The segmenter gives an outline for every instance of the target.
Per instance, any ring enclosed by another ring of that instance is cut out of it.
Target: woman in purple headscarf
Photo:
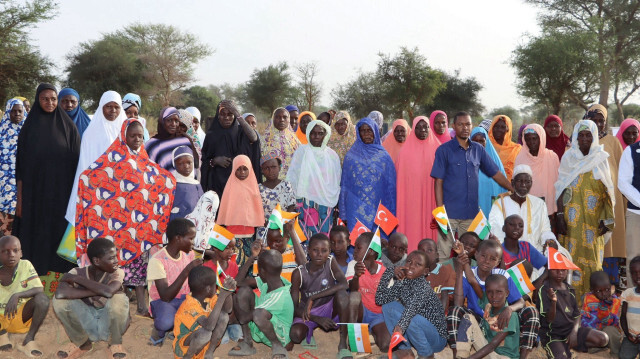
[[[180,120],[180,115],[178,111],[175,107],[165,107],[162,110],[158,119],[157,134],[150,139],[144,146],[151,160],[170,172],[175,171],[173,163],[173,150],[180,146],[187,146],[192,150],[194,161],[194,168],[199,168],[199,156],[194,144],[187,134],[179,132]]]

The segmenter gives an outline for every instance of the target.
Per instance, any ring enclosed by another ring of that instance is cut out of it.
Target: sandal
[[[353,355],[349,349],[348,349],[342,348],[344,349],[340,349],[336,357],[338,359],[344,359],[349,358],[353,359]]]
[[[148,345],[162,347],[164,341],[167,335],[166,334],[162,337],[157,339],[154,339],[154,335],[156,335],[158,334],[156,329],[154,328],[153,327],[149,341]]]
[[[254,346],[250,346],[243,340],[244,341],[239,341],[236,347],[232,348],[228,353],[229,356],[248,356],[253,355],[257,353],[257,351]]]
[[[27,344],[23,346],[21,343],[17,345],[17,349],[21,352],[28,357],[33,358],[37,358],[43,356],[43,352],[37,347],[34,340],[30,340]]]
[[[280,346],[278,348],[274,349],[272,348],[272,354],[271,358],[274,359],[289,359],[288,353],[286,349],[284,347]]]
[[[128,353],[126,351],[122,345],[123,344],[117,344],[115,345],[108,346],[113,359],[122,359],[126,358]]]
[[[0,349],[1,347],[0,351],[10,351],[13,349],[13,345],[9,338],[9,336],[8,332],[3,333],[5,334],[0,335]]]
[[[74,344],[70,342],[70,343],[67,344],[62,348],[57,351],[56,356],[61,359],[75,359],[80,357],[84,354],[90,351],[88,348],[88,350],[84,350]],[[60,356],[61,353],[65,355],[67,356]]]

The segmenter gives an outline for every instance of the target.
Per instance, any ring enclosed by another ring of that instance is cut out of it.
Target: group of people
[[[229,356],[255,355],[254,341],[271,346],[273,358],[286,358],[294,344],[313,346],[313,329],[339,330],[338,358],[351,358],[358,349],[351,324],[366,323],[380,351],[392,350],[397,358],[428,357],[450,345],[456,357],[526,357],[540,340],[550,358],[571,356],[569,351],[608,346],[624,358],[638,355],[640,326],[635,317],[640,295],[631,285],[618,299],[611,287],[625,288],[625,278],[640,286],[640,249],[634,239],[640,207],[639,121],[625,119],[615,137],[608,132],[606,107],[594,104],[574,127],[571,138],[565,134],[561,118],[552,114],[541,124],[522,125],[514,141],[512,119],[501,114],[474,127],[470,114],[460,111],[450,120],[443,110],[408,121],[396,119],[387,133],[381,133],[384,117],[376,110],[355,123],[347,111],[309,112],[292,105],[275,109],[263,134],[258,133],[255,114],[241,113],[233,101],[221,100],[205,133],[200,124],[202,117],[197,108],[163,107],[153,137],[140,114],[142,101],[139,95],[105,91],[94,115],[89,116],[82,108],[78,92],[41,83],[32,106],[23,98],[9,99],[0,127],[1,144],[0,259],[0,351],[13,349],[7,333],[29,333],[16,348],[31,357],[43,356],[34,339],[51,302],[71,342],[55,352],[58,358],[80,358],[97,340],[109,340],[114,359],[128,356],[121,342],[129,320],[129,297],[136,296],[136,315],[154,318],[149,344],[161,346],[172,331],[175,357],[211,357],[223,336],[239,339]],[[379,231],[380,207],[395,215],[399,223],[390,231]],[[439,227],[433,212],[443,208],[447,226]],[[533,279],[525,291],[514,273]],[[486,219],[488,233],[478,230],[477,218]],[[399,345],[391,338],[401,334]]]

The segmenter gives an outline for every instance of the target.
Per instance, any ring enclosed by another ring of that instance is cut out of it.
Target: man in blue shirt
[[[483,146],[470,140],[470,135],[472,128],[471,116],[466,112],[459,112],[454,116],[453,125],[456,135],[455,139],[444,143],[437,148],[431,175],[435,180],[435,188],[436,206],[444,205],[448,216],[451,230],[459,235],[466,232],[472,221],[478,213],[479,209],[478,200],[478,178],[479,170],[496,181],[502,187],[512,191],[512,186],[503,173],[499,171],[498,167],[486,152]],[[441,261],[450,258],[453,241],[451,237],[445,236],[440,230],[438,242],[438,254]]]

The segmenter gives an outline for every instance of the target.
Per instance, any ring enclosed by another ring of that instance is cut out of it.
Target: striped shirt
[[[175,169],[173,165],[173,150],[180,146],[186,146],[191,148],[191,143],[187,137],[176,137],[169,139],[161,140],[154,138],[149,139],[145,144],[144,147],[148,154],[150,160],[154,162],[170,172]]]
[[[294,251],[292,246],[287,246],[286,250],[282,253],[282,257],[283,263],[281,276],[285,278],[287,281],[291,282],[292,273],[297,267],[296,259]],[[258,266],[256,260],[253,265],[253,274],[256,278],[258,275]]]
[[[622,301],[627,303],[627,323],[630,334],[636,336],[640,334],[640,294],[637,292],[635,287],[626,289],[621,295],[620,298]]]

